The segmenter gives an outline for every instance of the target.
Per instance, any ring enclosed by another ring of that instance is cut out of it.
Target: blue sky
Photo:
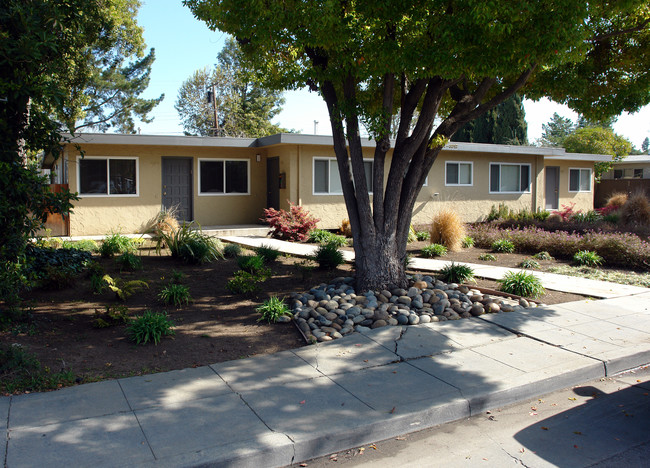
[[[156,49],[156,59],[153,66],[150,85],[144,97],[156,97],[164,92],[165,98],[152,114],[155,118],[151,124],[138,124],[143,134],[179,135],[184,133],[174,106],[180,86],[194,71],[207,66],[213,67],[226,38],[224,33],[210,31],[204,23],[195,19],[188,8],[183,6],[181,0],[143,0],[138,17],[138,22],[144,29],[144,36],[148,46]],[[314,121],[318,121],[317,134],[331,134],[326,106],[319,95],[305,90],[285,93],[286,102],[281,113],[276,117],[274,122],[285,128],[292,129],[308,134],[314,133]],[[566,107],[547,100],[536,102],[526,101],[525,106],[529,141],[533,142],[542,135],[542,124],[549,121],[554,112],[566,117],[576,120],[578,116]],[[616,132],[625,136],[638,148],[645,137],[650,137],[650,105],[637,114],[620,116],[614,127]]]

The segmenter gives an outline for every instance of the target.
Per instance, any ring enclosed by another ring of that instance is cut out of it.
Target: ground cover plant
[[[137,243],[132,239],[117,232],[113,232],[106,237],[102,242],[98,250],[102,257],[109,258],[115,255],[128,252],[134,252],[137,248]]]
[[[573,257],[573,261],[578,265],[582,266],[597,267],[603,264],[603,259],[596,252],[584,250],[582,250],[575,253]]]
[[[447,247],[441,244],[433,243],[422,247],[421,252],[421,256],[429,258],[433,258],[446,255],[448,251]]]
[[[470,266],[462,264],[457,264],[453,262],[451,264],[446,266],[439,271],[439,276],[442,281],[449,283],[464,283],[474,281],[474,270]]]
[[[255,309],[261,316],[257,321],[266,321],[269,323],[274,323],[284,316],[290,315],[290,310],[286,303],[281,299],[276,296],[272,296],[261,305]]]
[[[171,283],[163,288],[160,292],[158,298],[165,304],[173,305],[176,307],[180,307],[185,304],[189,304],[192,299],[190,293],[188,286],[176,283]]]
[[[342,235],[338,235],[326,230],[318,229],[313,229],[309,234],[308,238],[308,242],[322,244],[333,244],[340,247],[347,245],[348,241],[346,237]]]
[[[154,312],[150,310],[146,310],[142,315],[134,318],[127,327],[127,334],[132,341],[139,345],[144,345],[150,342],[158,345],[163,337],[174,335],[174,323],[170,321],[166,313],[162,312]]]
[[[539,298],[545,291],[539,279],[532,274],[524,271],[519,271],[517,272],[507,272],[502,279],[497,281],[501,285],[500,289],[507,293],[529,298]]]

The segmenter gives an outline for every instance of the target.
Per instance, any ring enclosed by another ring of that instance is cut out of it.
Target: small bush
[[[172,270],[171,275],[170,282],[174,284],[181,284],[186,276],[184,273],[176,270]]]
[[[280,251],[270,246],[263,245],[254,249],[257,256],[261,257],[265,264],[269,264],[275,262],[280,255],[282,255]]]
[[[447,247],[451,252],[461,250],[462,241],[466,234],[465,227],[459,216],[455,211],[448,209],[444,209],[434,215],[430,231],[430,239],[433,244],[441,244]]]
[[[228,258],[235,258],[241,255],[242,251],[241,245],[230,243],[225,245],[223,252],[224,256]]]
[[[249,294],[255,292],[259,289],[259,283],[264,281],[265,278],[257,274],[250,273],[246,271],[240,270],[234,273],[234,277],[227,282],[226,287],[232,294]]]
[[[127,324],[131,319],[129,309],[123,305],[106,305],[104,313],[97,310],[95,312],[95,317],[92,322],[95,328],[105,328],[121,324]]]
[[[256,311],[262,315],[257,321],[265,320],[269,323],[273,323],[277,322],[279,318],[286,315],[290,315],[289,307],[285,304],[283,300],[275,296],[274,296],[267,300],[260,306],[256,308]]]
[[[540,265],[538,261],[534,259],[528,258],[529,259],[524,259],[521,263],[520,261],[519,267],[526,269],[539,269]]]
[[[110,289],[115,293],[117,298],[124,301],[141,289],[148,288],[148,284],[146,281],[138,280],[134,280],[126,281],[120,278],[113,279],[110,275],[106,274],[102,278],[108,287]]]
[[[557,213],[552,213],[546,218],[546,222],[551,225],[555,225],[561,223],[562,223],[563,219],[561,215]]]
[[[611,194],[607,201],[605,206],[610,207],[616,210],[621,208],[627,202],[628,198],[628,194],[621,192],[616,192]]]
[[[603,264],[603,258],[593,251],[582,250],[575,253],[573,257],[573,261],[578,265],[582,266],[597,267]]]
[[[432,258],[447,255],[447,249],[444,245],[435,243],[429,245],[422,248],[421,251],[422,256],[429,258]]]
[[[491,251],[498,253],[513,253],[515,249],[515,245],[511,240],[507,239],[498,239],[491,244]]]
[[[340,234],[347,238],[353,237],[352,236],[352,234],[350,222],[348,219],[343,219],[341,223],[340,230],[339,229]]]
[[[131,323],[127,328],[127,335],[129,339],[139,345],[143,345],[152,342],[156,345],[160,342],[163,337],[167,336],[174,335],[174,323],[170,321],[166,313],[153,312],[147,309],[142,316],[135,317]]]
[[[329,244],[320,245],[317,250],[314,256],[314,260],[318,263],[321,269],[334,269],[345,262],[342,253],[338,249],[337,245],[328,243]]]
[[[602,217],[600,213],[594,210],[591,210],[585,213],[579,212],[574,215],[571,219],[572,222],[583,223],[595,223],[602,220]]]
[[[564,222],[571,220],[576,214],[580,213],[580,211],[574,211],[575,203],[571,202],[565,205],[561,205],[561,209],[554,214],[558,214]]]
[[[137,250],[137,245],[133,240],[119,233],[113,232],[104,239],[98,250],[102,257],[107,258],[111,258],[117,254],[129,252],[132,253]]]
[[[478,260],[485,261],[497,261],[497,257],[492,254],[488,253],[486,253],[478,256]]]
[[[500,289],[507,293],[530,298],[536,298],[544,294],[545,290],[541,284],[540,280],[532,274],[522,271],[517,272],[507,272],[501,280],[497,280],[501,285]]]
[[[116,259],[117,262],[121,271],[125,270],[130,271],[134,271],[138,270],[142,268],[142,261],[140,257],[130,252],[125,252]]]
[[[178,308],[185,304],[189,304],[192,299],[189,291],[189,287],[181,284],[169,284],[161,290],[158,296],[160,301],[166,304],[171,304]]]
[[[237,258],[237,264],[240,269],[250,273],[254,273],[260,271],[264,269],[264,261],[262,257],[255,255],[245,255]]]
[[[63,241],[62,248],[74,249],[88,252],[93,253],[97,252],[99,247],[96,241],[91,239],[84,239],[76,241]]]
[[[470,236],[464,236],[461,243],[462,248],[470,248],[474,247],[474,239]]]
[[[533,255],[533,257],[539,260],[553,260],[553,258],[548,251],[542,251]]]
[[[288,212],[284,210],[277,210],[270,208],[264,210],[264,217],[260,219],[269,224],[272,230],[271,233],[272,237],[283,240],[292,241],[304,241],[309,232],[315,228],[319,220],[315,218],[305,209],[301,206],[295,205],[289,201],[290,209]]]
[[[439,271],[439,275],[441,280],[448,283],[465,283],[470,281],[474,281],[474,270],[470,266],[462,264],[455,264],[453,261],[450,266],[449,264]]]
[[[629,197],[627,201],[622,207],[620,211],[620,218],[624,224],[634,226],[646,226],[650,225],[650,202],[643,192],[636,192]]]
[[[223,245],[218,239],[214,239],[203,233],[200,229],[193,229],[192,224],[183,223],[180,228],[169,233],[162,233],[156,250],[160,253],[161,242],[168,246],[171,252],[172,257],[179,258],[188,263],[198,264],[211,262],[220,259],[224,258],[222,253]]]
[[[486,222],[495,221],[501,219],[510,219],[512,211],[503,203],[499,203],[498,207],[493,204],[489,213],[486,217]]]
[[[347,238],[343,236],[334,234],[326,230],[315,229],[309,233],[308,242],[316,243],[321,244],[334,244],[338,247],[347,246]]]
[[[430,233],[426,231],[415,231],[415,233],[417,241],[426,241],[430,239]]]

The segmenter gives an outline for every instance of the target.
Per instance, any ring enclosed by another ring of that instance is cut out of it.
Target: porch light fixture
[[[260,162],[261,160],[261,156],[260,154],[256,154],[256,162]]]

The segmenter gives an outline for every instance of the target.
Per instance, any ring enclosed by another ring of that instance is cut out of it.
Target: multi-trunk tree
[[[357,285],[361,290],[405,283],[404,263],[408,233],[415,200],[439,152],[458,129],[517,93],[531,97],[549,96],[556,101],[567,103],[582,113],[596,117],[634,111],[650,101],[647,58],[649,49],[647,0],[616,0],[609,2],[577,2],[573,0],[513,0],[488,2],[477,0],[404,2],[395,0],[317,1],[295,0],[252,2],[244,8],[235,0],[183,0],[211,28],[227,32],[237,37],[248,59],[273,87],[286,89],[307,85],[321,94],[329,110],[335,150],[356,253]],[[365,178],[360,130],[360,122],[368,129],[375,141],[372,199]],[[399,111],[399,128],[391,134],[391,117]],[[387,159],[393,137],[392,157]]]

